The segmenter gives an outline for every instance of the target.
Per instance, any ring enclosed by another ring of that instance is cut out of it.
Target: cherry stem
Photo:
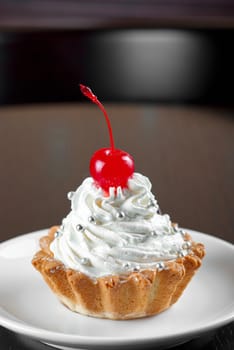
[[[113,152],[115,148],[113,134],[111,124],[109,118],[105,109],[101,102],[98,100],[97,96],[95,96],[90,88],[81,84],[80,85],[80,89],[83,94],[83,95],[87,97],[99,107],[103,113],[108,127],[110,142],[111,148]]]

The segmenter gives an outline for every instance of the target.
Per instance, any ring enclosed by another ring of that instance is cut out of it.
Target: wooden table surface
[[[208,233],[233,242],[234,233],[234,119],[232,110],[178,106],[162,106],[151,104],[106,104],[113,127],[116,145],[134,156],[136,170],[150,178],[155,196],[159,202],[162,212],[170,214],[171,218],[182,226]],[[106,126],[100,111],[92,104],[56,104],[0,107],[0,158],[1,162],[0,181],[1,204],[0,217],[1,226],[0,241],[22,234],[61,223],[62,218],[70,211],[70,203],[66,197],[68,191],[74,190],[89,173],[89,159],[95,150],[110,145]]]

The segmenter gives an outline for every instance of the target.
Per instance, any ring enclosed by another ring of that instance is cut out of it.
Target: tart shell
[[[205,254],[205,247],[200,243],[192,242],[190,254],[165,263],[167,269],[161,270],[157,269],[143,270],[136,272],[130,272],[125,275],[110,275],[101,277],[94,279],[78,271],[66,267],[62,262],[55,259],[50,249],[50,243],[54,240],[54,236],[59,226],[54,226],[49,230],[48,234],[40,239],[40,249],[33,258],[32,263],[35,268],[39,271],[50,288],[57,296],[61,302],[71,310],[82,314],[100,318],[119,319],[132,319],[154,315],[167,309],[175,303],[179,298],[195,273],[201,265],[201,261]],[[192,238],[187,234],[185,239],[189,240]]]

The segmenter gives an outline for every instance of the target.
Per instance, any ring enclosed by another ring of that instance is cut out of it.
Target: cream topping
[[[70,192],[68,196],[71,201],[71,211],[63,221],[61,226],[50,246],[55,258],[63,262],[66,267],[78,270],[92,277],[100,277],[106,275],[125,274],[129,271],[164,267],[163,262],[175,259],[180,255],[185,256],[189,250],[189,244],[185,242],[182,231],[174,228],[167,214],[163,215],[159,213],[159,208],[156,200],[151,191],[151,184],[148,178],[138,173],[134,173],[133,177],[128,182],[128,189],[118,188],[116,193],[114,188],[110,188],[110,195],[106,197],[101,189],[96,187],[92,178],[85,179],[80,187],[74,192]]]

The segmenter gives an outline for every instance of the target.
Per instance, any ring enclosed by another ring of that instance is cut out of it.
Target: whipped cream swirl
[[[55,258],[63,262],[65,266],[82,272],[91,277],[99,277],[107,275],[124,274],[133,271],[156,268],[164,268],[164,262],[175,259],[179,256],[184,256],[189,253],[190,244],[184,240],[183,232],[172,225],[169,216],[160,214],[157,202],[151,191],[151,184],[148,178],[138,173],[134,173],[133,177],[128,180],[128,189],[111,188],[108,198],[104,195],[102,189],[96,187],[92,178],[87,178],[75,192],[71,192],[67,195],[71,201],[71,211],[63,221],[53,241],[50,246]]]

